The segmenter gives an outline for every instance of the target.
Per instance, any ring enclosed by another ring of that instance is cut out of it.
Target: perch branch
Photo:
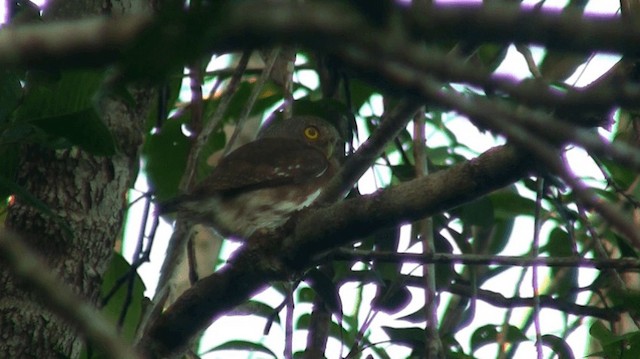
[[[315,262],[322,253],[367,235],[374,230],[402,222],[415,220],[462,204],[513,182],[525,176],[531,167],[530,156],[510,146],[501,146],[488,151],[477,158],[445,170],[369,195],[336,203],[330,206],[310,209],[300,214],[279,231],[259,234],[251,238],[230,260],[227,266],[210,276],[202,279],[182,296],[152,324],[139,345],[140,349],[151,358],[178,353],[185,349],[193,336],[225,312],[251,297],[273,280],[287,279],[295,272],[303,270]]]

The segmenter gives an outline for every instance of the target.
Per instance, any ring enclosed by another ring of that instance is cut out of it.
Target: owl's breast
[[[178,212],[191,221],[211,226],[223,236],[241,239],[249,238],[257,229],[274,229],[283,225],[291,217],[292,213],[310,205],[317,199],[325,186],[335,174],[339,167],[336,158],[325,159],[323,156],[321,161],[317,158],[321,166],[319,170],[315,169],[302,176],[295,176],[290,173],[303,165],[295,162],[290,163],[286,167],[271,165],[267,166],[273,175],[265,176],[263,171],[256,175],[257,169],[239,171],[238,167],[247,167],[245,162],[239,161],[233,166],[219,165],[216,173],[211,175],[210,179],[202,182],[196,190],[176,202]],[[320,153],[314,148],[308,155]],[[228,175],[229,171],[236,171],[234,176]]]
[[[258,189],[235,194],[219,196],[215,198],[218,208],[208,222],[212,224],[214,228],[223,235],[244,239],[249,237],[258,229],[274,229],[284,224],[290,217],[292,213],[310,205],[320,195],[321,189],[316,187],[306,186],[282,186],[278,187]]]

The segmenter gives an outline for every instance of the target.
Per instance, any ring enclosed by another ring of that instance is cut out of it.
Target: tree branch
[[[111,19],[101,17],[89,18],[80,20],[42,23],[17,26],[5,26],[0,29],[0,64],[7,67],[70,68],[78,66],[89,66],[93,67],[107,65],[119,59],[121,55],[120,51],[130,46],[133,42],[152,22],[152,17],[148,15],[132,15]]]
[[[504,103],[497,101],[491,101],[477,97],[463,96],[441,90],[442,84],[434,80],[427,74],[414,73],[410,69],[389,65],[372,59],[363,52],[351,51],[348,55],[352,57],[354,62],[359,61],[377,70],[376,74],[386,74],[385,78],[409,95],[418,96],[442,106],[453,109],[467,116],[473,121],[500,133],[505,133],[509,139],[534,155],[557,175],[573,188],[579,199],[590,207],[596,210],[630,240],[636,248],[640,248],[640,236],[634,223],[623,215],[622,211],[597,198],[591,189],[573,175],[558,159],[556,147],[564,141],[571,139],[580,141],[593,146],[585,149],[600,151],[611,149],[606,155],[637,165],[640,158],[635,150],[622,145],[609,146],[590,134],[560,124],[552,125],[551,128],[564,130],[560,135],[548,135],[548,126],[541,135],[533,132],[513,120],[518,120],[532,128],[539,129],[544,123],[553,124],[552,116],[525,108],[514,109]]]
[[[304,211],[279,231],[270,233],[259,233],[248,241],[221,270],[200,281],[182,296],[153,323],[140,343],[141,350],[151,358],[164,356],[184,350],[194,335],[224,313],[257,293],[271,281],[288,279],[294,273],[304,270],[317,261],[321,253],[351,242],[378,229],[405,221],[412,221],[460,205],[513,182],[523,177],[531,167],[530,156],[510,146],[501,146],[488,151],[477,158],[440,172],[362,197],[343,201],[327,207],[315,208]]]
[[[488,265],[529,267],[529,266],[566,267],[595,268],[600,270],[613,268],[625,271],[640,271],[640,260],[635,258],[590,259],[579,257],[533,257],[466,254],[433,253],[429,254],[384,252],[353,249],[338,249],[331,253],[331,259],[336,260],[359,261],[378,261],[396,263],[404,263],[425,264],[429,263],[438,264]]]
[[[365,172],[369,168],[370,168],[383,151],[385,145],[394,139],[407,124],[411,120],[417,109],[422,108],[417,103],[408,101],[403,101],[395,108],[384,116],[381,124],[376,130],[358,149],[352,156],[349,156],[347,160],[340,170],[324,189],[317,201],[318,203],[329,204],[334,202],[344,197]]]
[[[208,51],[220,52],[242,50],[252,46],[282,43],[294,43],[335,55],[348,66],[384,88],[396,91],[398,86],[388,86],[389,79],[394,80],[393,74],[381,73],[364,59],[390,65],[398,63],[416,73],[475,85],[510,96],[532,106],[547,106],[575,116],[575,111],[605,110],[614,105],[635,106],[640,95],[640,85],[619,81],[585,90],[568,89],[563,92],[536,81],[519,82],[507,77],[493,75],[488,71],[467,64],[462,60],[396,35],[408,29],[380,29],[366,22],[358,12],[336,3],[276,3],[265,7],[261,1],[239,3],[207,13],[191,13],[173,18],[152,18],[147,15],[131,16],[113,19],[97,19],[41,25],[27,25],[3,28],[0,32],[0,64],[12,67],[65,67],[77,65],[92,66],[105,65],[117,61],[153,64],[166,57],[176,62],[189,60]],[[445,36],[436,39],[455,38],[459,40],[509,43],[515,41],[529,41],[551,46],[563,37],[563,49],[571,45],[581,50],[597,51],[610,49],[613,44],[619,44],[618,52],[635,54],[639,48],[629,45],[640,42],[640,25],[617,17],[580,17],[570,14],[528,10],[502,4],[497,6],[446,5],[430,8],[419,14],[408,13],[404,26],[419,28],[419,32],[436,29],[430,33]],[[198,41],[193,46],[196,50],[180,52],[165,57],[166,49],[175,46],[179,49],[194,41],[193,32],[199,32]],[[463,23],[463,31],[444,31]],[[192,27],[184,27],[185,22],[193,22]],[[559,36],[549,36],[561,29]],[[143,46],[145,51],[133,51]]]
[[[203,51],[224,51],[239,50],[258,45],[263,47],[280,43],[296,43],[327,50],[337,42],[342,44],[377,39],[381,30],[371,24],[356,10],[344,4],[324,2],[288,3],[270,3],[267,7],[262,0],[229,4],[225,7],[188,13],[184,16],[167,17],[154,20],[148,15],[131,16],[114,19],[99,18],[54,24],[5,27],[0,33],[0,64],[11,66],[23,66],[66,67],[80,64],[94,66],[110,63],[119,55],[119,51],[130,48],[143,30],[157,29],[156,44],[166,44],[157,48],[165,50],[175,44],[182,48],[186,39]],[[517,42],[538,44],[563,50],[586,51],[600,50],[636,56],[640,50],[635,44],[640,42],[640,24],[614,16],[585,16],[521,8],[517,5],[492,5],[448,4],[430,6],[404,13],[404,24],[412,34],[437,41],[454,39],[477,43],[488,42],[508,43]],[[193,43],[193,32],[201,35],[198,43]],[[390,35],[381,38],[391,41]],[[380,46],[386,45],[389,41],[383,41]],[[149,53],[150,58],[159,54]]]
[[[501,308],[533,307],[533,297],[507,297],[500,293],[489,290],[478,288],[465,284],[454,283],[439,290],[450,293],[463,298],[481,300],[493,306]],[[615,321],[619,319],[621,313],[625,310],[620,308],[602,308],[594,306],[581,305],[565,300],[553,297],[549,295],[542,295],[540,298],[540,306],[558,310],[568,314],[572,314],[578,316],[589,316],[610,321]],[[418,276],[403,275],[403,279],[405,284],[412,287],[419,288],[423,286],[423,278]],[[344,282],[353,281],[364,283],[375,281],[371,276],[362,276],[357,271],[348,277],[344,278]]]
[[[534,298],[530,297],[506,297],[500,293],[481,289],[473,290],[469,287],[458,284],[454,284],[444,290],[454,294],[464,296],[470,298],[477,298],[486,302],[496,307],[505,308],[533,307],[534,303]],[[620,316],[620,310],[581,305],[565,300],[560,299],[547,295],[541,295],[539,298],[541,307],[549,308],[558,310],[564,313],[580,316],[589,316],[606,320],[613,321],[618,320]]]

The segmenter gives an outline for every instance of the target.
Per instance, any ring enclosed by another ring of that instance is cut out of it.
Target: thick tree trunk
[[[48,216],[19,199],[10,208],[4,225],[23,235],[27,243],[47,259],[48,266],[42,270],[54,270],[77,294],[93,303],[98,302],[102,277],[111,256],[114,244],[121,232],[127,203],[126,195],[136,176],[139,158],[139,148],[142,142],[142,127],[152,100],[152,90],[137,90],[133,92],[137,107],[132,108],[115,101],[105,100],[99,105],[104,120],[116,140],[117,154],[111,157],[94,156],[76,148],[53,150],[36,145],[25,145],[21,149],[17,182],[33,195],[49,206],[71,229],[70,235],[58,220]],[[0,265],[0,358],[33,358],[78,357],[83,338],[67,322],[48,311],[46,304],[47,298],[38,298]],[[104,1],[51,1],[47,10],[49,18],[73,18],[104,13]],[[111,10],[114,16],[137,8],[127,1],[113,2]]]

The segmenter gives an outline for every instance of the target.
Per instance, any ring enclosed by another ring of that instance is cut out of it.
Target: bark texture
[[[8,210],[5,226],[21,234],[31,246],[47,259],[47,267],[41,270],[53,270],[82,297],[93,303],[98,302],[103,274],[109,262],[115,242],[121,232],[127,204],[126,195],[137,174],[140,146],[142,142],[142,127],[152,100],[152,90],[136,89],[132,93],[136,102],[135,108],[114,100],[102,100],[99,106],[105,122],[110,129],[116,141],[117,154],[110,157],[95,156],[76,148],[55,150],[32,144],[21,147],[17,183],[51,208],[55,216],[48,216],[19,198]],[[51,313],[43,302],[47,298],[39,298],[0,264],[0,357],[13,358],[76,358],[82,347],[82,339],[67,321]],[[51,1],[45,13],[45,19],[76,18],[110,12],[115,15],[132,11],[136,6],[130,1],[117,2],[107,9],[104,1]]]

